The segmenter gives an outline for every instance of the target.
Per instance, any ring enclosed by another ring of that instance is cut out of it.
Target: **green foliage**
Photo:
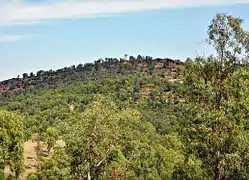
[[[57,139],[58,141],[58,137],[59,135],[57,129],[53,128],[54,127],[49,127],[46,131],[44,135],[45,140],[47,143],[48,154],[50,154],[51,149],[53,148],[56,142]]]
[[[118,178],[116,177],[143,179],[152,178],[154,179],[163,178],[173,173],[179,166],[183,164],[184,158],[180,141],[176,136],[169,135],[165,136],[157,135],[153,126],[149,123],[141,124],[140,115],[137,111],[127,109],[122,111],[118,110],[114,103],[100,96],[99,95],[98,101],[90,105],[84,112],[82,116],[72,121],[66,137],[67,151],[70,155],[72,160],[71,165],[72,170],[71,174],[76,177],[83,179],[90,177],[94,179],[98,178],[107,179]]]
[[[225,14],[218,14],[213,20],[208,30],[210,43],[213,45],[217,52],[217,57],[201,58],[197,58],[193,61],[189,59],[186,63],[186,69],[184,73],[184,81],[187,93],[184,95],[191,103],[187,106],[189,115],[188,122],[183,129],[183,135],[189,152],[202,160],[203,166],[208,174],[210,174],[216,179],[229,179],[238,178],[245,179],[248,172],[248,167],[239,165],[244,163],[247,146],[242,142],[238,145],[238,139],[244,139],[243,135],[248,133],[246,130],[248,119],[248,100],[249,90],[248,77],[249,69],[245,66],[238,67],[243,53],[248,53],[244,43],[248,37],[241,27],[242,20]]]
[[[40,160],[37,172],[29,174],[28,178],[26,179],[31,180],[36,180],[40,179],[49,180],[66,180],[70,178],[70,169],[69,158],[65,151],[66,150],[62,147],[54,147],[54,151],[52,156],[47,158],[48,157],[44,158],[40,159]]]
[[[83,65],[74,66],[53,71],[39,71],[36,76],[32,74],[24,74],[23,79],[14,80],[9,90],[4,92],[0,98],[0,106],[9,111],[0,111],[1,130],[0,139],[0,179],[4,178],[4,168],[10,165],[11,173],[18,177],[22,169],[22,146],[23,138],[38,137],[34,139],[47,145],[48,153],[46,158],[39,154],[39,164],[36,172],[29,175],[28,180],[45,179],[142,179],[248,179],[249,169],[249,87],[249,70],[245,60],[248,55],[249,33],[242,29],[242,20],[226,14],[218,14],[212,21],[208,29],[208,42],[216,49],[216,54],[209,57],[198,57],[192,60],[188,58],[184,67],[181,62],[168,59],[154,59],[148,56],[129,57],[130,61],[122,59],[108,58]],[[23,125],[21,118],[16,114],[21,114],[24,118]],[[58,145],[57,140],[63,141],[64,145]],[[16,92],[16,86],[20,86],[20,92]],[[14,91],[20,95],[13,95]],[[37,148],[42,152],[42,147]]]
[[[0,111],[0,164],[0,177],[3,177],[4,168],[8,166],[10,167],[11,174],[10,175],[14,178],[18,178],[21,173],[23,169],[23,133],[22,118],[18,115],[17,114],[5,111]]]
[[[58,165],[56,161],[50,158],[49,159],[45,159],[42,161],[40,163],[38,171],[35,173],[30,174],[27,179],[30,180],[39,180],[37,179],[46,180],[67,180],[69,176],[68,177],[68,172],[63,169],[61,169]]]

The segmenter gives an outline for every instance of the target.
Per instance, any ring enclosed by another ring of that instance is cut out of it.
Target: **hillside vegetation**
[[[187,59],[184,63],[178,60],[164,59],[138,56],[125,59],[108,58],[83,65],[73,66],[55,71],[40,71],[35,74],[24,73],[23,76],[1,82],[0,113],[0,179],[26,179],[30,180],[107,179],[119,180],[128,179],[140,180],[147,179],[157,180],[174,179],[249,179],[249,68],[248,64],[249,50],[249,33],[241,28],[242,20],[226,14],[217,14],[208,28],[208,42],[215,47],[216,53],[209,57],[198,57],[194,59]],[[23,157],[32,159],[24,152],[30,152],[23,145],[31,142],[36,143],[35,152],[35,161],[31,171],[25,164]]]
[[[61,86],[66,86],[75,82],[90,81],[92,80],[97,81],[108,78],[113,78],[130,75],[136,74],[147,75],[151,75],[155,73],[155,71],[160,74],[156,75],[170,75],[178,72],[179,68],[185,64],[178,60],[167,59],[163,59],[159,58],[155,59],[149,56],[144,57],[140,55],[139,54],[136,58],[130,55],[129,59],[105,58],[105,60],[101,59],[98,60],[93,63],[80,64],[76,66],[74,65],[68,68],[66,67],[55,71],[51,70],[47,71],[40,70],[35,75],[33,72],[29,73],[23,73],[22,78],[18,77],[0,82],[0,93],[5,97],[10,95],[17,94],[21,94],[29,92],[33,92],[39,89],[54,89]]]

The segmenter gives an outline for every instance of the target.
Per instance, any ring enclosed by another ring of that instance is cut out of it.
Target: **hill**
[[[82,65],[74,66],[53,71],[38,71],[36,75],[23,73],[23,77],[1,82],[2,92],[0,103],[0,179],[17,179],[21,177],[31,180],[46,179],[89,179],[111,179],[115,180],[136,179],[142,180],[147,179],[208,179],[222,180],[231,179],[249,179],[249,71],[249,67],[242,60],[244,52],[248,58],[249,46],[249,33],[241,29],[242,20],[226,14],[217,14],[208,29],[210,42],[218,53],[212,56],[187,59],[184,63],[178,60],[164,59],[154,59],[150,57],[130,57],[129,60],[109,58]]]
[[[35,74],[31,72],[32,73],[24,73],[20,79],[20,77],[7,80],[0,82],[0,94],[5,96],[30,92],[33,92],[38,89],[53,89],[57,87],[64,86],[75,82],[79,82],[92,80],[96,80],[96,81],[107,78],[111,78],[117,76],[125,76],[138,73],[143,74],[151,75],[155,74],[169,76],[173,78],[179,73],[179,69],[184,66],[184,63],[178,60],[166,59],[159,59],[161,58],[154,59],[148,56],[145,57],[139,56],[136,58],[132,56],[128,60],[113,58],[105,58],[105,60],[101,59],[92,63],[80,64],[76,66],[75,65],[56,70],[44,71],[43,70],[39,71]]]

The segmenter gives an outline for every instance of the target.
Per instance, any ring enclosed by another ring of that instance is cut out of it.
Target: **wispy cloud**
[[[249,3],[249,0],[47,0],[42,3],[29,3],[24,0],[0,0],[0,25],[8,25],[27,24],[46,21],[49,20],[63,19],[78,18],[85,18],[102,15],[106,15],[131,12],[144,11],[160,9],[175,8],[185,7],[192,6],[200,6],[222,4]]]
[[[0,43],[13,42],[20,40],[26,39],[29,38],[36,36],[34,35],[0,35]]]

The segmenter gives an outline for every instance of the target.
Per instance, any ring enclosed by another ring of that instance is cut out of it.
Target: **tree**
[[[82,70],[84,66],[81,64],[80,64],[75,68],[78,70]]]
[[[102,64],[100,64],[104,61],[101,59],[100,59],[94,62],[94,68],[98,73],[99,69],[100,71],[101,69]]]
[[[143,57],[140,55],[137,56],[137,61],[142,62],[143,61]]]
[[[23,79],[24,79],[28,78],[28,74],[27,73],[23,73],[22,77],[23,75]]]
[[[35,76],[33,72],[31,72],[30,75],[30,77],[34,77]]]
[[[151,63],[148,68],[149,75],[152,75],[154,72],[155,68],[155,64],[153,63]]]
[[[11,174],[10,175],[14,178],[18,178],[22,171],[23,165],[23,131],[22,118],[16,114],[5,111],[0,111],[0,164],[0,178],[3,178],[3,173],[6,166],[10,167]]]
[[[31,180],[37,180],[41,179],[52,180],[68,180],[69,176],[68,172],[66,169],[62,169],[65,167],[60,167],[60,166],[57,162],[57,161],[51,158],[47,158],[49,159],[44,159],[41,161],[39,163],[38,171],[35,173],[33,173],[29,174],[28,178],[26,179]]]
[[[184,161],[184,156],[182,150],[182,145],[176,135],[169,135],[161,136],[157,134],[155,128],[149,123],[141,124],[139,112],[132,110],[118,110],[114,103],[100,96],[99,96],[97,101],[92,103],[84,112],[82,116],[78,116],[65,127],[70,127],[66,136],[66,148],[71,160],[71,172],[72,178],[85,179],[130,179],[164,179],[171,176],[177,169],[183,165]]]
[[[248,46],[247,46],[249,39],[248,32],[242,29],[241,25],[243,21],[239,18],[236,18],[226,14],[217,14],[209,26],[208,31],[208,42],[212,45],[216,51],[216,54],[207,58],[203,57],[198,57],[193,61],[189,59],[186,61],[185,80],[185,84],[187,88],[190,88],[187,93],[194,101],[197,99],[202,102],[204,101],[212,104],[219,108],[227,97],[225,86],[225,82],[234,72],[240,65],[245,57],[248,57]]]
[[[50,155],[51,151],[51,150],[54,146],[56,142],[58,139],[59,135],[57,129],[56,129],[52,127],[48,127],[44,135],[45,137],[45,139],[47,143],[48,155]]]
[[[212,21],[208,31],[209,41],[214,47],[217,53],[216,56],[212,56],[207,58],[203,57],[198,57],[193,61],[189,59],[186,63],[186,68],[184,74],[184,80],[187,94],[185,94],[190,105],[186,107],[189,115],[185,117],[183,133],[188,153],[194,153],[196,157],[201,159],[208,174],[212,174],[215,179],[232,179],[236,177],[247,178],[248,170],[245,160],[248,160],[245,156],[247,147],[245,141],[247,134],[245,127],[245,123],[248,118],[248,106],[246,97],[249,93],[248,88],[248,68],[241,66],[243,57],[248,56],[248,50],[245,44],[248,40],[248,33],[241,28],[242,20],[225,14],[218,14]],[[245,164],[241,167],[239,164]]]
[[[41,77],[45,72],[46,71],[40,70],[39,70],[36,75],[39,77]]]
[[[129,61],[135,61],[137,59],[133,56],[130,56],[129,59]]]
[[[226,78],[235,71],[236,65],[240,63],[246,57],[248,58],[249,47],[248,44],[249,39],[248,32],[244,31],[241,26],[243,22],[242,19],[233,17],[233,16],[225,14],[217,14],[213,20],[209,27],[208,32],[209,37],[208,42],[215,48],[217,55],[216,62],[217,60],[218,70],[215,76],[217,76],[215,80],[217,85],[216,98],[216,102],[219,107],[222,103],[222,100],[224,96],[223,92],[223,88],[224,84],[223,83]]]

